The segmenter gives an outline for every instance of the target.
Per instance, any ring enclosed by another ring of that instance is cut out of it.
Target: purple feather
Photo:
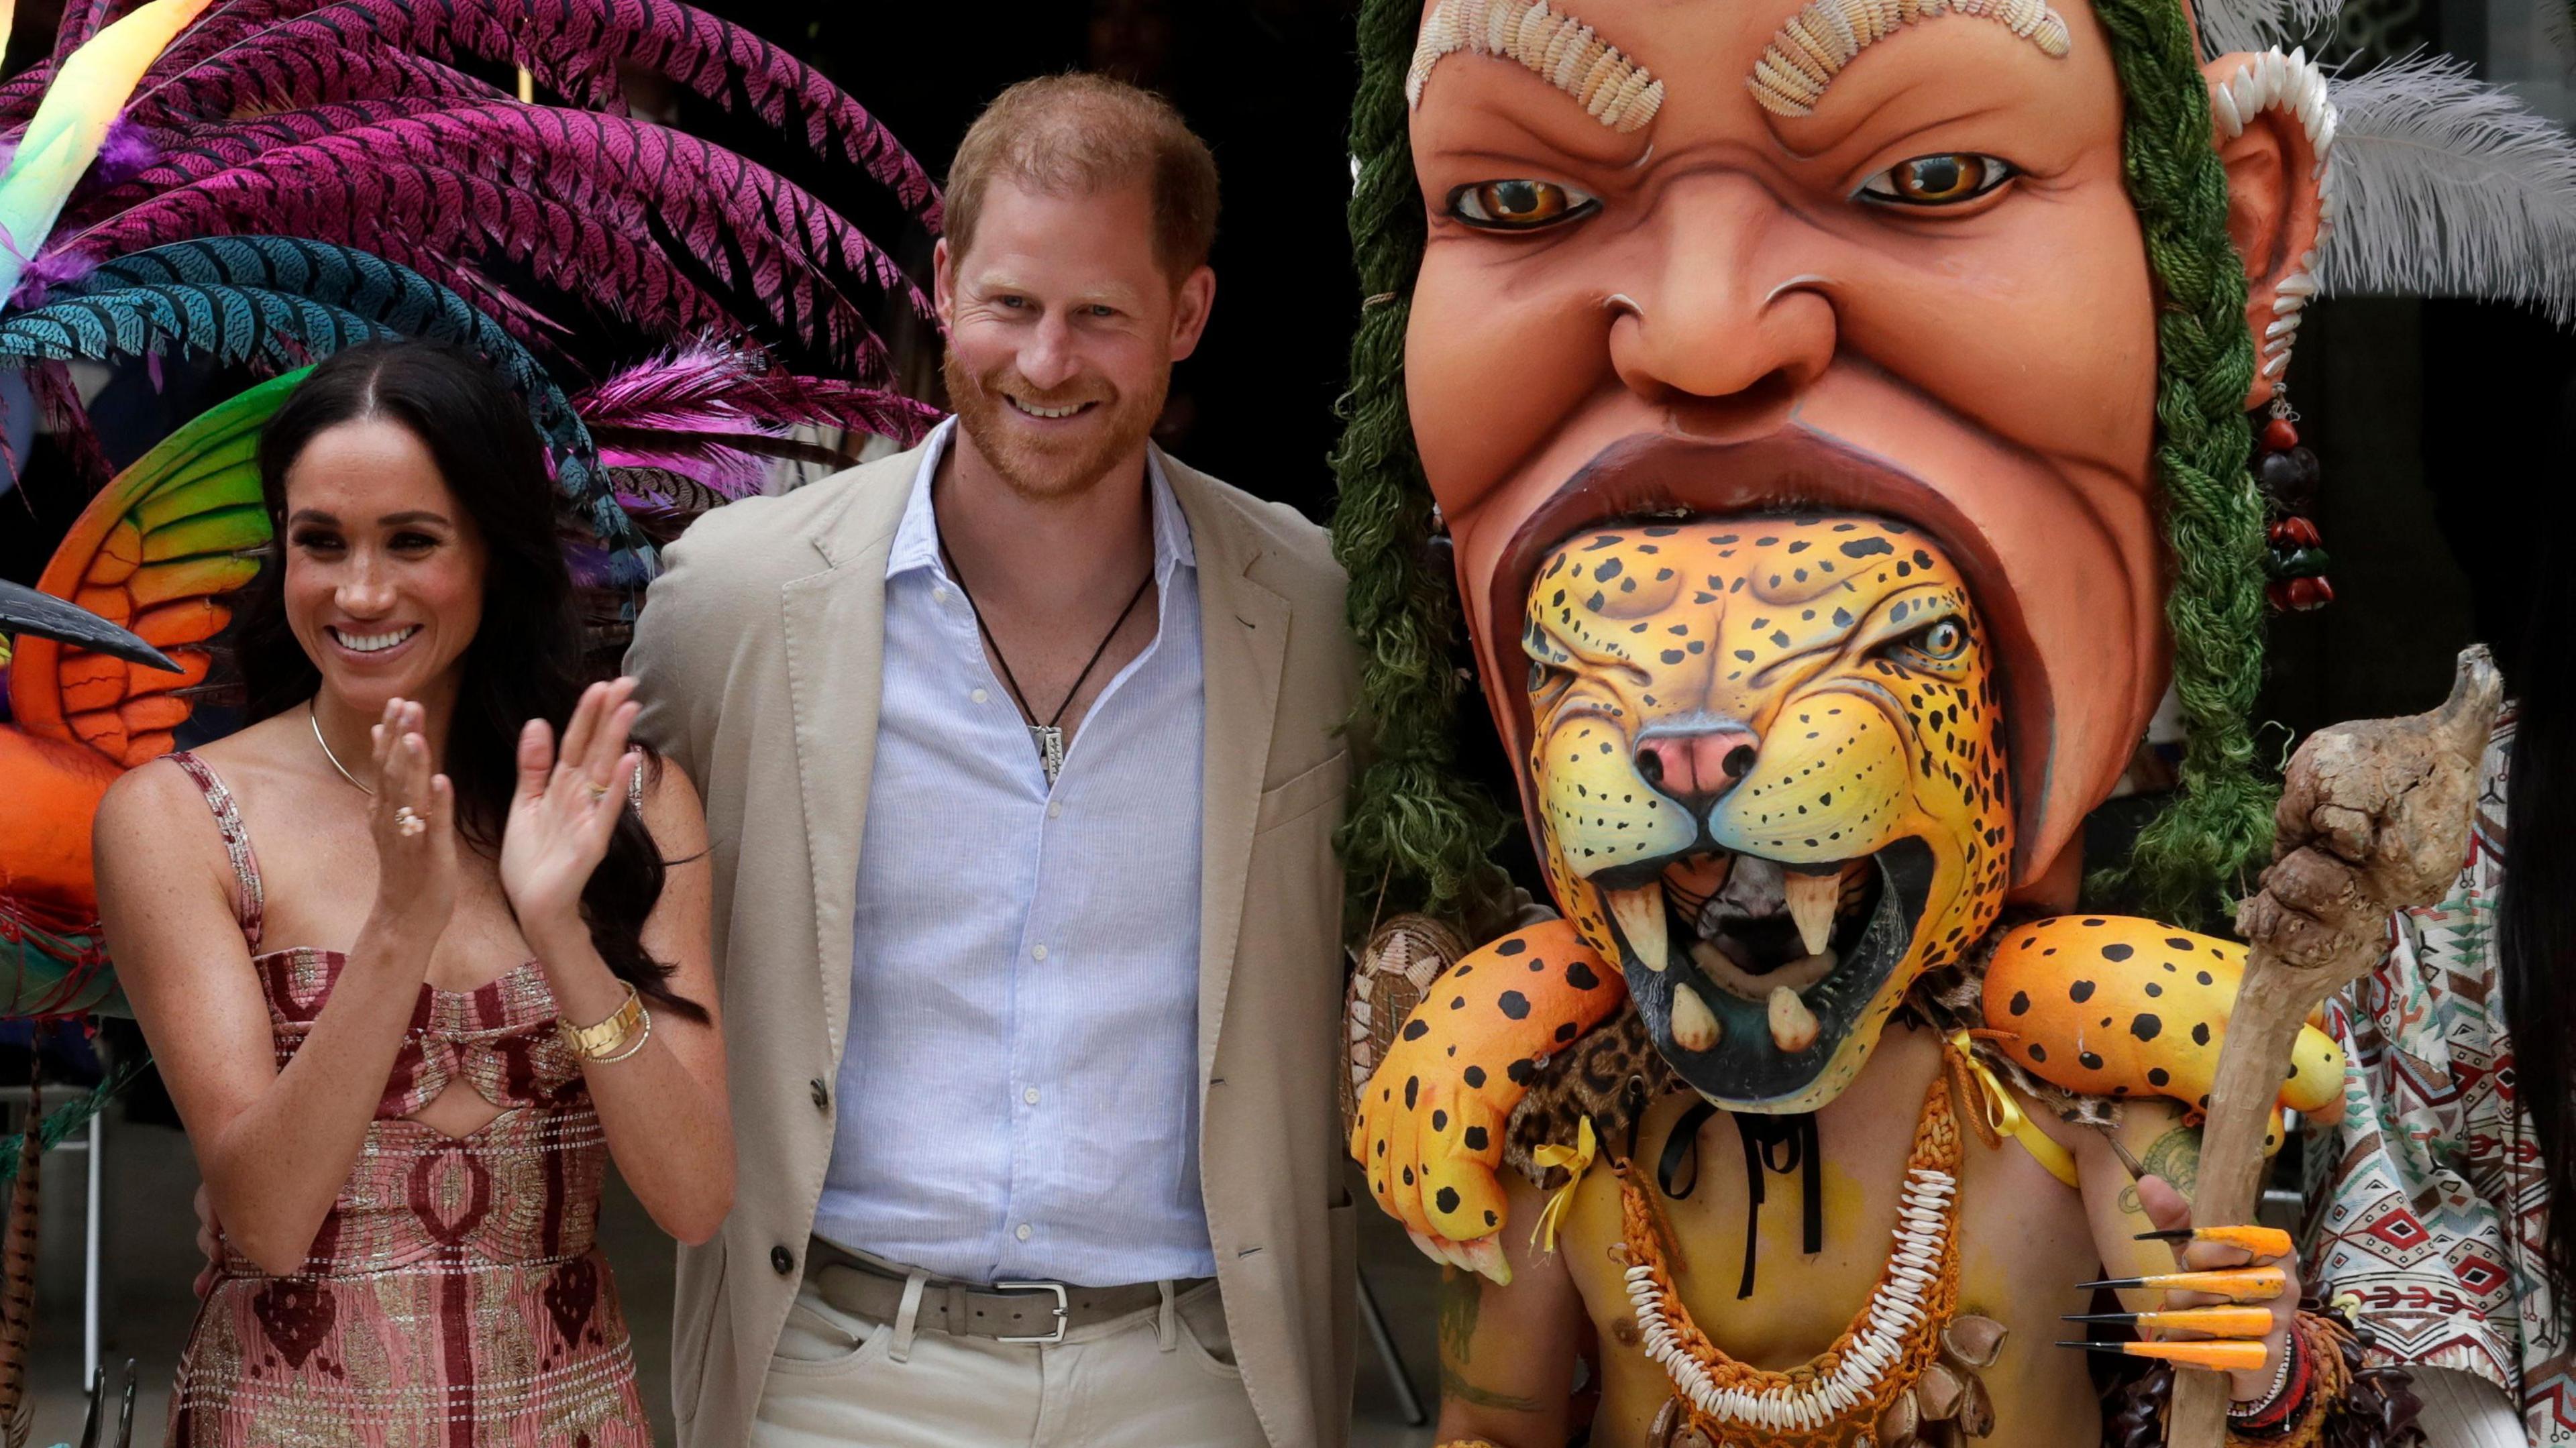
[[[867,381],[882,380],[886,362],[851,289],[892,289],[925,314],[928,299],[853,225],[786,179],[699,138],[623,118],[498,102],[443,108],[424,100],[348,102],[189,131],[187,146],[165,145],[165,159],[119,188],[81,199],[57,230],[58,244],[112,253],[212,230],[318,234],[392,255],[406,241],[478,251],[487,246],[532,262],[549,283],[627,309],[650,321],[702,327],[738,308],[757,308]],[[414,225],[432,196],[429,237],[395,238],[371,219],[392,210]],[[668,310],[674,295],[695,296],[704,307]]]
[[[140,173],[160,159],[160,149],[147,130],[123,112],[110,125],[89,174],[100,186],[112,187]]]
[[[623,110],[616,72],[621,63],[655,72],[729,109],[741,102],[768,125],[790,133],[818,156],[858,163],[937,230],[941,210],[936,187],[914,159],[873,116],[819,72],[751,32],[673,0],[341,0],[309,9],[291,0],[234,0],[258,9],[201,19],[148,74],[146,87],[172,81],[199,88],[185,106],[189,114],[214,115],[227,85],[274,85],[279,57],[290,52],[382,46],[453,62],[461,57],[524,66],[543,87],[593,110]]]
[[[885,435],[911,444],[938,418],[936,411],[891,391],[798,374],[776,367],[758,353],[703,338],[668,354],[620,371],[575,399],[575,406],[593,426],[702,430],[757,427],[778,430],[803,425]]]

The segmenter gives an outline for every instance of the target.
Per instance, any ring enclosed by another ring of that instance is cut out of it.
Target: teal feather
[[[300,238],[253,237],[192,238],[109,260],[54,292],[51,305],[23,315],[39,316],[70,302],[138,292],[167,298],[163,305],[223,309],[216,335],[266,323],[278,313],[243,311],[255,297],[293,298],[331,311],[336,325],[317,335],[289,332],[315,357],[351,343],[332,340],[360,321],[382,334],[430,338],[464,344],[482,355],[506,384],[522,396],[556,463],[558,482],[596,535],[621,558],[621,573],[648,575],[653,552],[615,498],[587,429],[570,400],[526,347],[454,291],[412,270],[354,248]],[[139,337],[138,318],[96,318],[100,325],[122,325],[121,340]],[[114,350],[136,352],[142,347],[121,344]],[[184,345],[204,345],[182,332]],[[147,308],[148,319],[165,315]]]

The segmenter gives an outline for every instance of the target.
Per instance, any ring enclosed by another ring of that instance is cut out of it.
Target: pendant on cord
[[[1040,725],[1026,725],[1038,749],[1042,766],[1048,785],[1052,788],[1062,770],[1065,758],[1065,743],[1062,729],[1054,724]]]
[[[1066,742],[1060,722],[1115,637],[1155,581],[1151,567],[1046,722],[1039,722],[1020,688],[1006,656],[984,620],[970,588],[948,552],[944,540],[939,544],[942,562],[976,617],[979,635],[1000,670],[1001,677],[1036,746],[1049,790],[1054,788],[1066,759]]]

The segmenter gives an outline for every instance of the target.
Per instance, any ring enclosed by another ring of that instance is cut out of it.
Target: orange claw
[[[2237,1248],[2255,1257],[2286,1257],[2293,1251],[2293,1241],[2287,1232],[2276,1228],[2248,1225],[2180,1228],[2136,1234],[2135,1240],[2208,1243]]]
[[[2192,1331],[2222,1338],[2264,1338],[2274,1329],[2272,1309],[2253,1306],[2219,1306],[2175,1310],[2068,1315],[2061,1320],[2078,1323],[2123,1325],[2153,1331]]]
[[[2061,1341],[2056,1345],[2127,1356],[2157,1359],[2218,1372],[2260,1372],[2268,1364],[2268,1346],[2260,1340],[2132,1341]]]
[[[2082,1289],[2195,1291],[2221,1296],[2238,1303],[2273,1300],[2287,1290],[2287,1274],[2278,1265],[2197,1272],[2183,1272],[2090,1282],[2077,1285]]]

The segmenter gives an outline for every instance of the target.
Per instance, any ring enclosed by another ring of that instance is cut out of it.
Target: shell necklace
[[[1770,1448],[1819,1448],[1911,1436],[1918,1415],[1986,1420],[1960,1424],[1969,1433],[1991,1428],[1991,1405],[1964,1412],[1962,1398],[1983,1398],[1972,1370],[1992,1364],[2003,1330],[1987,1318],[1962,1319],[1978,1328],[1945,1345],[1958,1291],[1958,1181],[1964,1146],[1945,1069],[1927,1091],[1908,1161],[1891,1255],[1864,1309],[1826,1351],[1786,1372],[1757,1369],[1730,1357],[1705,1336],[1680,1300],[1667,1268],[1653,1209],[1634,1173],[1621,1172],[1626,1281],[1645,1353],[1665,1370],[1677,1393],[1660,1420],[1656,1441],[1730,1443],[1750,1437]],[[1915,1388],[1937,1367],[1941,1403],[1922,1403]],[[1674,1409],[1688,1424],[1675,1436]],[[1940,1364],[1946,1346],[1956,1365]]]

